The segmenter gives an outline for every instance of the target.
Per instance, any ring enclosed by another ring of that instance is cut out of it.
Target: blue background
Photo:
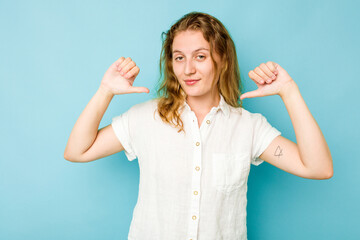
[[[360,233],[360,190],[358,146],[359,140],[359,66],[360,18],[358,11],[360,4],[355,1],[264,1],[122,1],[0,1],[0,102],[1,106],[0,169],[0,239],[9,240],[126,239],[138,194],[139,174],[138,161],[128,162],[123,152],[90,163],[74,163],[64,160],[63,153],[70,133],[77,119],[98,88],[104,73],[115,60],[122,56],[131,57],[142,70],[133,85],[149,87],[150,93],[121,95],[114,97],[100,124],[100,128],[110,124],[112,117],[119,115],[131,106],[156,96],[162,32],[167,30],[175,21],[190,11],[201,11],[214,15],[227,27],[236,45],[241,73],[246,92],[257,88],[246,74],[261,63],[271,60],[280,64],[296,81],[309,108],[322,130],[332,153],[335,174],[330,180],[309,180],[292,175],[265,162],[257,167],[252,165],[249,179],[248,202],[248,240],[299,239],[359,239]],[[244,107],[252,112],[260,112],[287,138],[296,141],[292,125],[280,96],[244,99]]]

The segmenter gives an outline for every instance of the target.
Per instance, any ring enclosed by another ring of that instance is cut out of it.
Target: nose
[[[193,59],[189,59],[186,63],[185,68],[185,74],[188,75],[194,74],[196,71],[195,62],[194,64]]]

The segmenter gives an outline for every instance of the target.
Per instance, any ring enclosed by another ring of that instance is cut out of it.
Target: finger
[[[126,59],[124,57],[120,57],[119,59],[115,61],[115,66],[118,70],[119,65]]]
[[[119,66],[119,71],[121,71],[123,67],[129,63],[129,62],[133,60],[129,57],[127,57]]]
[[[129,94],[130,93],[149,93],[150,91],[148,88],[144,87],[131,87],[130,90]]]
[[[261,67],[256,67],[254,70],[255,73],[263,79],[261,80],[268,82],[268,78],[269,79],[266,75],[260,68]]]
[[[267,76],[269,80],[270,78],[270,83],[271,81],[271,80],[275,80],[276,77],[270,69],[266,64],[262,63],[260,66],[261,69]]]
[[[123,76],[126,78],[130,78],[134,76],[137,76],[140,70],[138,66],[133,67],[130,71],[127,71],[129,72],[125,75]]]
[[[260,84],[264,84],[265,83],[263,79],[257,74],[252,70],[251,70],[248,75],[249,75],[250,78]]]
[[[248,98],[261,97],[262,95],[260,91],[259,90],[259,89],[256,90],[248,92],[245,93],[240,96],[240,99],[243,100],[244,98]]]
[[[135,62],[132,61],[130,62],[122,68],[121,72],[119,73],[124,76],[126,75],[124,74],[127,74],[129,70],[136,66]]]
[[[266,64],[267,68],[268,67],[272,73],[276,75],[278,73],[276,68],[276,64],[274,62],[270,61],[269,60]]]

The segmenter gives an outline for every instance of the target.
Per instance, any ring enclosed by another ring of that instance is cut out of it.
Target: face
[[[213,88],[211,88],[214,77],[215,71],[210,54],[210,44],[205,40],[201,31],[194,31],[188,30],[186,31],[180,32],[175,36],[172,47],[173,51],[173,59],[172,57],[173,70],[182,88],[189,97],[213,96],[219,92],[215,83]],[[220,58],[217,53],[213,52],[214,59],[220,68]],[[217,76],[216,81],[219,80]]]

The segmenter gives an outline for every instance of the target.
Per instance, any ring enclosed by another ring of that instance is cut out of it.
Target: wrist
[[[105,97],[112,98],[115,94],[112,93],[109,88],[106,87],[102,85],[101,84],[98,90],[98,92],[105,96]]]
[[[299,92],[299,89],[295,81],[292,80],[286,84],[281,90],[279,94],[280,97],[284,100],[292,96],[298,92]]]

